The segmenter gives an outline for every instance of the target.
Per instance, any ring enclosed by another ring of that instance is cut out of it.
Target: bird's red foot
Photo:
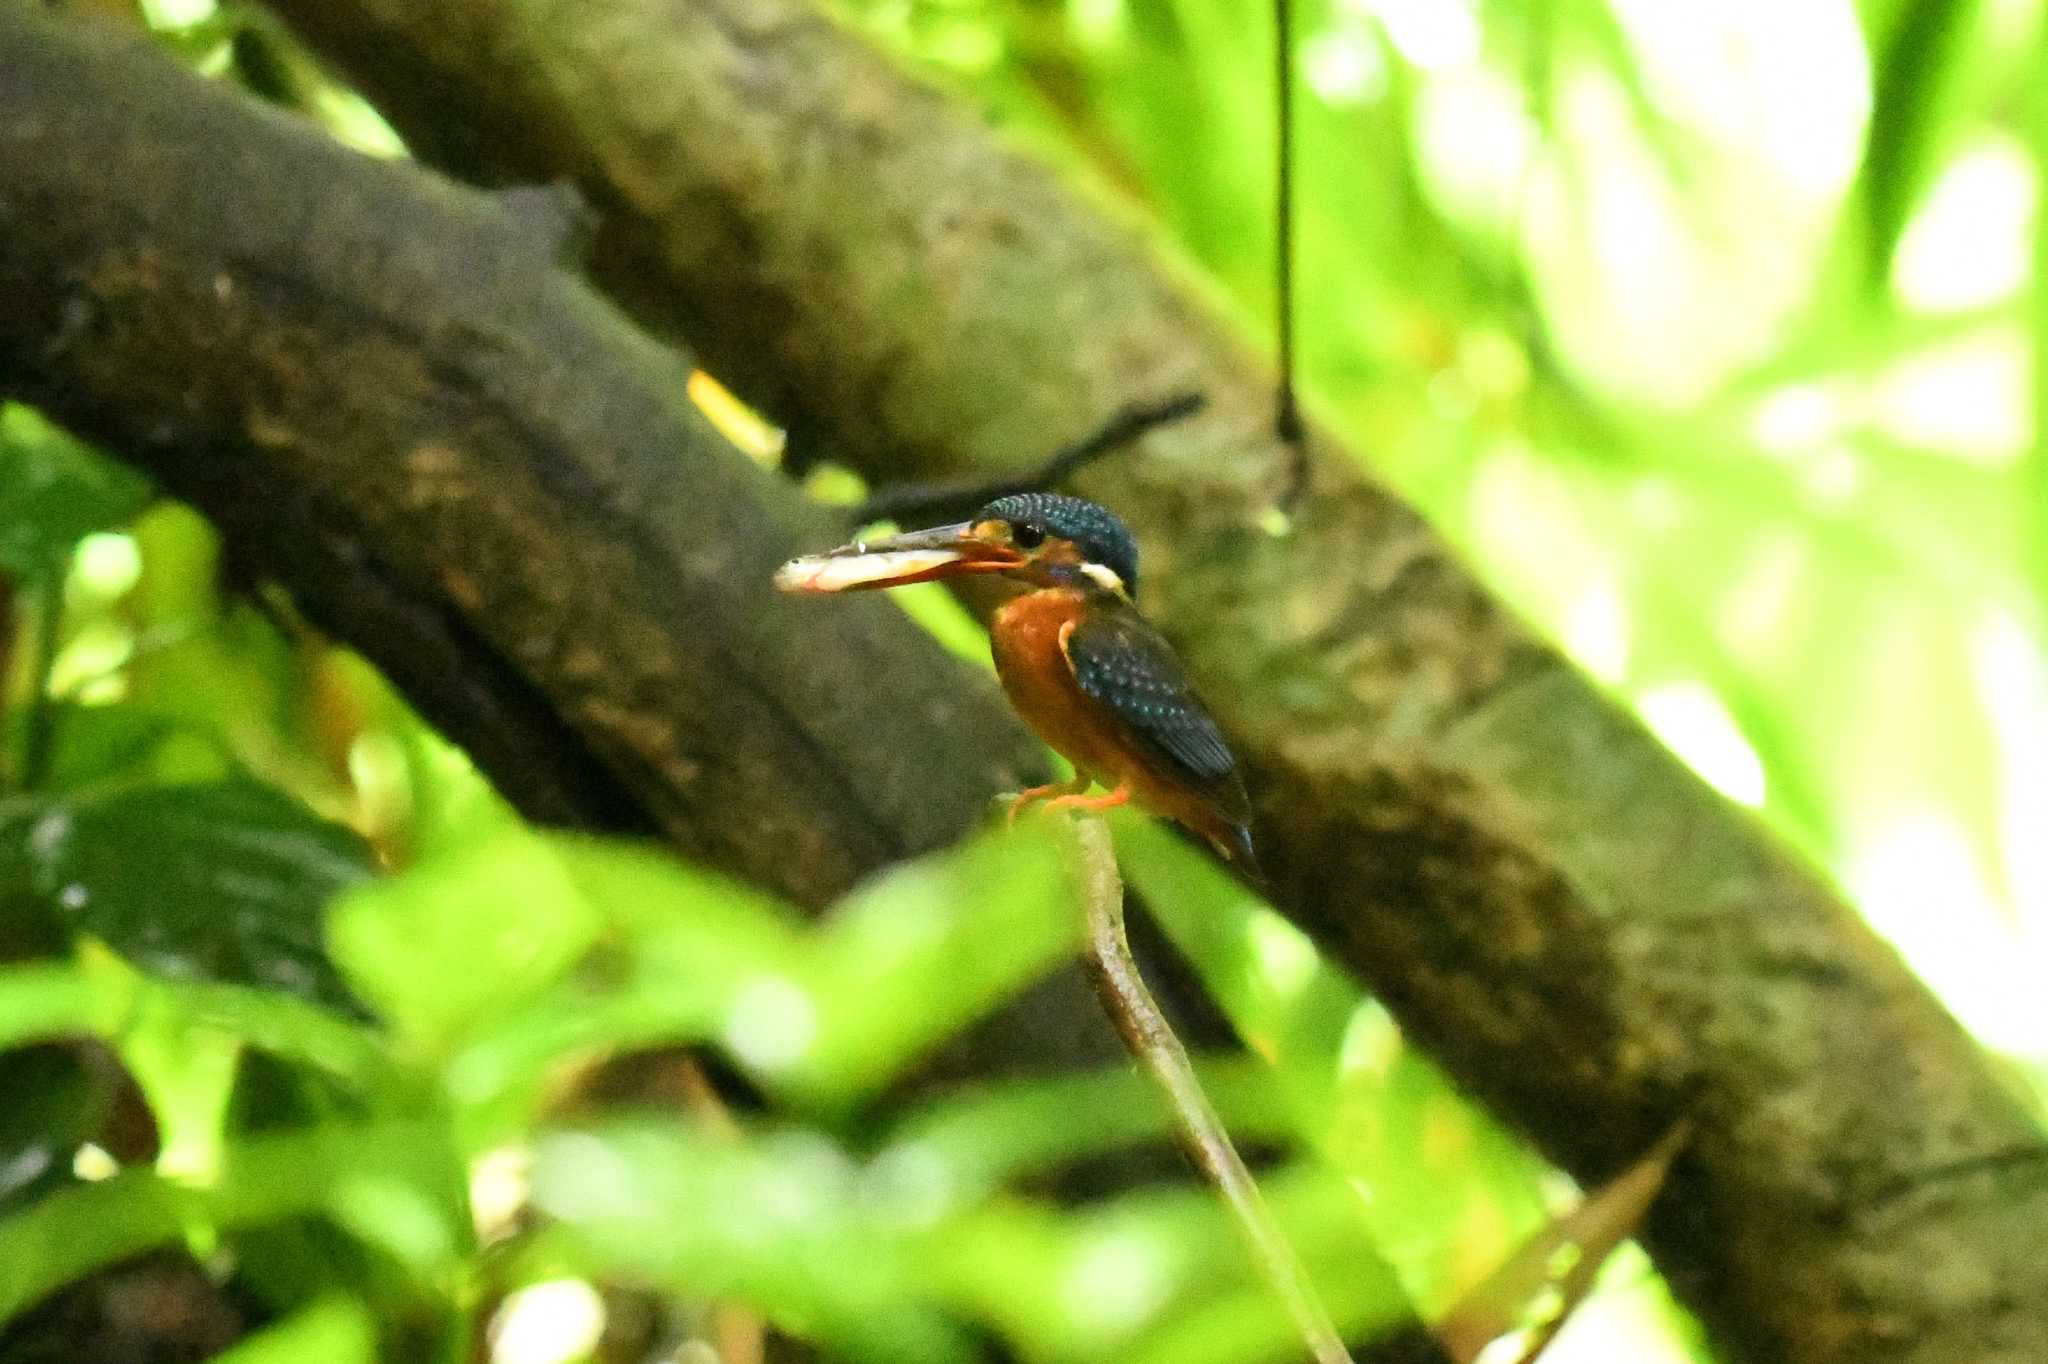
[[[1093,797],[1081,794],[1065,794],[1049,800],[1046,805],[1047,810],[1070,808],[1088,811],[1099,811],[1127,804],[1131,800],[1132,791],[1128,783],[1123,783],[1104,795]]]
[[[1068,781],[1032,787],[1019,792],[1011,799],[1005,826],[1013,826],[1019,814],[1026,806],[1047,798],[1068,799],[1076,798],[1087,789],[1091,779],[1078,774]]]

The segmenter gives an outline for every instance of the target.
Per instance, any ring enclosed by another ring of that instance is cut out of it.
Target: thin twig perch
[[[1080,469],[1142,437],[1154,429],[1184,419],[1200,411],[1205,401],[1199,393],[1187,392],[1159,402],[1125,405],[1105,425],[1051,455],[1041,465],[1018,476],[994,479],[978,477],[897,484],[882,489],[855,508],[847,518],[854,526],[937,514],[944,517],[964,516],[995,498],[1014,493],[1055,489]]]
[[[1278,1293],[1318,1364],[1352,1364],[1351,1358],[1297,1255],[1282,1233],[1198,1081],[1187,1054],[1143,982],[1126,940],[1122,884],[1108,827],[1100,817],[1088,816],[1077,821],[1082,893],[1089,931],[1086,963],[1102,1003],[1133,1056],[1145,1067],[1167,1095],[1182,1146],[1202,1176],[1220,1192],[1248,1241],[1257,1264]]]

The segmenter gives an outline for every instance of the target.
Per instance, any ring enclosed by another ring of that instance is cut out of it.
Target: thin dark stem
[[[1202,1176],[1220,1192],[1249,1242],[1254,1258],[1283,1301],[1317,1364],[1353,1364],[1349,1353],[1318,1298],[1305,1269],[1278,1226],[1198,1080],[1185,1051],[1144,984],[1128,944],[1123,913],[1123,890],[1108,826],[1100,817],[1088,816],[1078,820],[1082,894],[1087,914],[1089,971],[1104,1006],[1132,1054],[1166,1093],[1183,1148]]]
[[[45,784],[54,748],[57,715],[49,696],[50,681],[58,658],[65,574],[59,569],[48,574],[40,586],[36,625],[36,649],[20,776],[21,790],[37,791]]]
[[[2031,1166],[2048,1169],[2048,1146],[2030,1145],[2009,1150],[2000,1151],[1943,1164],[1909,1178],[1895,1180],[1870,1193],[1866,1199],[1868,1205],[1875,1208],[1924,1190],[1933,1184]]]
[[[1281,500],[1282,510],[1290,512],[1306,487],[1309,470],[1306,437],[1296,394],[1296,340],[1294,294],[1295,223],[1294,218],[1295,145],[1292,55],[1292,0],[1274,0],[1276,177],[1275,182],[1275,237],[1276,324],[1279,368],[1275,416],[1277,438],[1290,449],[1292,461],[1288,486]]]
[[[1059,450],[1033,471],[1002,480],[968,479],[911,483],[885,488],[852,510],[851,519],[857,525],[885,519],[899,520],[937,515],[965,515],[994,498],[1014,493],[1052,488],[1089,463],[1132,442],[1152,430],[1198,413],[1206,401],[1199,393],[1184,393],[1156,403],[1126,405],[1093,433]]]

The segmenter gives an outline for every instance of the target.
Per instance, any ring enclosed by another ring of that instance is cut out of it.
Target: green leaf
[[[0,1050],[78,1035],[95,1036],[118,1046],[132,1029],[204,1031],[232,1038],[263,1051],[337,1077],[365,1092],[392,1090],[397,1081],[378,1041],[355,1022],[282,992],[204,982],[154,979],[139,973],[106,952],[96,953],[75,964],[0,967]]]
[[[845,1103],[887,1084],[909,1064],[1073,955],[1080,944],[1082,921],[1063,846],[1044,821],[1023,821],[1015,829],[974,838],[956,848],[893,868],[835,907],[824,924],[804,976],[818,1015],[815,1045],[791,1059],[786,1078],[791,1088],[825,1104]]]
[[[181,720],[135,704],[88,705],[52,700],[47,702],[48,720],[54,739],[48,770],[39,789],[61,793],[123,779],[132,780],[151,771],[151,760],[162,745],[176,734],[194,735],[203,743],[217,743],[209,733]]]
[[[1057,842],[1040,826],[980,838],[890,871],[855,891],[807,936],[794,909],[726,880],[642,850],[569,839],[555,845],[579,888],[618,933],[629,977],[609,998],[549,1006],[569,1013],[539,1011],[514,1025],[537,1043],[548,1026],[561,1030],[556,1043],[644,1045],[714,1035],[763,1085],[783,1096],[830,1108],[845,1106],[891,1081],[903,1067],[1070,955],[1078,941],[1079,920]]]
[[[41,1193],[70,1181],[73,1156],[99,1129],[112,1091],[108,1077],[93,1073],[75,1048],[47,1043],[0,1055],[0,1092],[14,1097],[0,1108],[0,1212],[14,1209]]]
[[[159,1171],[186,1176],[211,1176],[219,1169],[225,1138],[226,1117],[241,1055],[241,1043],[230,1034],[193,1026],[180,1011],[166,1010],[153,1017],[139,1018],[123,1030],[119,1050],[121,1059],[144,1093],[157,1124],[161,1145],[156,1164]]]
[[[247,1337],[231,1349],[215,1357],[211,1364],[375,1364],[378,1358],[375,1324],[362,1305],[345,1299],[331,1299],[314,1304],[279,1323]]]
[[[25,580],[44,580],[61,573],[75,544],[87,534],[123,524],[144,508],[154,495],[150,483],[140,475],[112,461],[53,426],[28,408],[11,404],[0,408],[0,571]]]
[[[361,886],[337,905],[329,928],[334,956],[363,995],[427,1052],[443,1053],[466,1031],[553,982],[593,945],[602,929],[602,919],[573,882],[548,839],[515,830],[415,865],[400,876]]]
[[[954,1189],[989,1192],[1007,1181],[1048,1174],[1085,1157],[1173,1138],[1173,1125],[1166,1102],[1151,1079],[1126,1065],[1114,1070],[995,1082],[947,1095],[906,1115],[890,1131],[880,1159],[898,1159],[941,1174]],[[1230,1055],[1196,1062],[1202,1085],[1235,1141],[1277,1143],[1295,1135],[1295,1126],[1270,1066],[1257,1058]]]
[[[811,1131],[789,1129],[716,1134],[648,1119],[549,1132],[536,1144],[532,1197],[553,1227],[526,1247],[524,1273],[628,1276],[699,1296],[745,1300],[782,1327],[855,1355],[898,1359],[954,1350],[936,1322],[962,1316],[999,1329],[1025,1359],[1128,1359],[1133,1344],[1167,1331],[1183,1347],[1235,1319],[1260,1348],[1233,1355],[1211,1342],[1198,1356],[1207,1359],[1282,1357],[1291,1327],[1211,1191],[1190,1186],[1145,1190],[1080,1212],[1029,1204],[956,1182],[946,1165],[894,1144],[866,1159]],[[1267,1180],[1274,1210],[1311,1265],[1339,1320],[1356,1327],[1385,1320],[1403,1304],[1391,1282],[1362,1270],[1361,1203],[1334,1171],[1298,1166]],[[1174,1358],[1169,1342],[1161,1339],[1149,1357]],[[1209,1312],[1226,1299],[1230,1313]]]
[[[218,1180],[186,1186],[137,1169],[53,1194],[0,1222],[0,1325],[67,1282],[152,1247],[177,1242],[198,1230],[217,1232],[313,1213],[339,1217],[358,1235],[410,1261],[423,1283],[454,1281],[453,1267],[470,1240],[460,1174],[438,1127],[410,1123],[363,1127],[338,1125],[244,1141],[229,1148]]]
[[[787,1100],[841,1110],[892,1081],[905,1066],[1072,953],[1080,930],[1059,851],[1047,830],[1035,828],[983,838],[894,870],[859,890],[809,934],[794,907],[651,850],[578,838],[528,836],[434,864],[352,897],[336,916],[336,951],[365,993],[446,1058],[446,1085],[481,1140],[525,1121],[552,1071],[568,1058],[683,1043],[717,1042],[766,1089]]]
[[[107,1037],[115,1034],[133,1005],[132,972],[92,971],[73,966],[31,965],[0,969],[0,1049],[81,1034]]]
[[[1978,0],[1906,0],[1882,43],[1867,135],[1863,187],[1871,289],[1882,292],[1888,285],[1892,259],[1911,212],[1932,175],[1942,127],[1951,114],[1950,99],[1964,69],[1975,57],[1967,40],[1979,9]]]
[[[367,843],[347,828],[320,818],[277,790],[246,779],[201,785],[140,788],[14,806],[0,821],[0,882],[30,892],[76,930],[98,938],[137,964],[173,977],[265,985],[338,1008],[357,1008],[321,950],[324,909],[339,891],[370,879],[375,861]]]
[[[538,1142],[532,1174],[534,1203],[561,1225],[556,1248],[581,1265],[617,1268],[686,1290],[694,1297],[745,1299],[772,1320],[804,1336],[822,1336],[863,1358],[922,1360],[971,1358],[956,1333],[925,1301],[933,1258],[926,1217],[876,1173],[815,1133],[792,1130],[726,1139],[664,1123],[610,1123],[599,1129],[555,1132]]]
[[[523,1125],[555,1066],[570,1058],[721,1038],[745,1062],[749,1021],[775,1023],[761,1006],[785,997],[799,974],[796,911],[762,894],[649,848],[560,836],[532,836],[528,855],[547,864],[508,890],[525,931],[554,945],[528,966],[518,992],[490,1014],[435,1015],[431,1041],[451,1046],[444,1081],[481,1141],[502,1127]],[[563,972],[592,945],[584,970]],[[431,989],[439,982],[425,975],[416,984]],[[553,969],[534,969],[551,956]]]
[[[968,1209],[935,1230],[933,1253],[924,1267],[936,1291],[1002,1328],[1005,1337],[1024,1343],[1026,1356],[1074,1359],[1213,1361],[1279,1360],[1299,1357],[1300,1335],[1247,1251],[1240,1232],[1211,1190],[1190,1185],[1148,1189],[1068,1214],[1001,1201]],[[1260,1181],[1272,1210],[1316,1281],[1318,1294],[1348,1339],[1364,1338],[1372,1328],[1406,1313],[1399,1285],[1375,1270],[1360,1225],[1360,1199],[1327,1167],[1293,1166],[1267,1172]]]

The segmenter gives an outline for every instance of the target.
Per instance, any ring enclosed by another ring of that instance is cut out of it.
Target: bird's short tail
[[[1263,886],[1268,883],[1256,856],[1248,825],[1231,824],[1219,835],[1212,835],[1211,840],[1219,853],[1255,884]]]

